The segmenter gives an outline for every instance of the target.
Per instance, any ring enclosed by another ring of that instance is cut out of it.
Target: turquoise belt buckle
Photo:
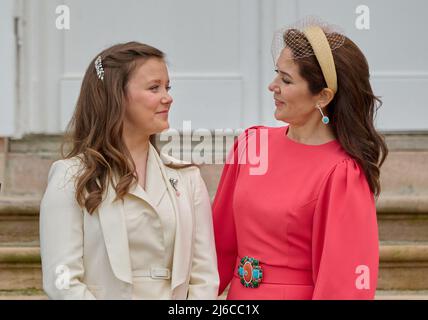
[[[241,284],[245,287],[250,288],[258,288],[261,282],[263,277],[263,272],[259,260],[251,257],[245,256],[240,261],[238,268],[238,275],[240,279]]]

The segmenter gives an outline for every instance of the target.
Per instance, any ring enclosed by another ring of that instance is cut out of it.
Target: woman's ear
[[[330,88],[324,88],[318,95],[317,103],[323,108],[327,106],[333,99],[335,94]]]

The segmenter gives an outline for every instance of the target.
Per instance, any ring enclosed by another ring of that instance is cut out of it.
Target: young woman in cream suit
[[[41,203],[40,216],[40,235],[44,290],[51,299],[216,299],[218,289],[218,276],[209,197],[197,167],[184,164],[157,151],[151,142],[154,135],[168,128],[168,114],[172,101],[169,91],[169,79],[163,52],[147,45],[133,42],[114,46],[104,51],[92,61],[86,72],[75,112],[69,126],[71,150],[63,160],[56,161],[50,169],[47,188]]]

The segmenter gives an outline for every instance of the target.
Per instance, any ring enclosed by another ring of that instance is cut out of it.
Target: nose
[[[166,104],[172,104],[173,100],[172,96],[168,93],[166,93],[166,95],[161,99],[161,103]]]
[[[273,83],[270,83],[268,87],[269,91],[273,92],[277,94],[280,94],[280,89],[278,85],[277,85],[275,81],[271,82]]]

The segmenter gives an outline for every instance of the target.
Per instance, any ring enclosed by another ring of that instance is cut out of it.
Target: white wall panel
[[[372,78],[372,84],[375,94],[383,97],[383,107],[378,111],[377,128],[384,130],[428,130],[428,103],[426,97],[428,86],[428,42],[425,34],[428,29],[428,21],[425,16],[428,9],[428,2],[423,0],[410,0],[404,2],[400,0],[381,0],[361,2],[360,0],[349,0],[345,1],[329,0],[318,1],[312,0],[299,0],[297,9],[299,17],[312,14],[320,16],[330,22],[340,25],[346,33],[361,49],[369,62]],[[370,10],[370,30],[358,30],[355,26],[356,15],[355,10],[361,4],[367,5]]]
[[[14,30],[14,22],[15,8],[13,0],[3,0],[1,4],[0,17],[0,42],[1,46],[0,53],[0,130],[0,136],[10,136],[14,134],[15,130],[15,108],[17,107],[16,102],[16,74],[17,70],[16,59],[16,46]]]
[[[115,43],[135,40],[151,44],[166,52],[172,80],[174,103],[171,115],[172,127],[181,128],[183,120],[191,120],[195,128],[245,127],[255,124],[278,125],[273,117],[274,107],[272,95],[266,88],[274,76],[271,49],[272,34],[278,27],[287,25],[306,15],[317,15],[330,22],[339,24],[361,48],[369,61],[375,93],[383,97],[384,105],[378,116],[378,128],[386,130],[428,130],[428,106],[424,95],[427,90],[428,58],[428,43],[424,34],[428,27],[428,21],[424,16],[428,8],[428,2],[421,0],[408,0],[404,11],[402,0],[379,0],[366,2],[370,9],[371,30],[356,30],[355,23],[357,5],[365,4],[358,0],[214,0],[48,0],[40,1],[24,0],[26,29],[24,45],[21,99],[22,108],[16,112],[19,132],[57,133],[63,130],[73,111],[83,74],[89,62],[97,52]],[[71,30],[59,30],[55,29],[56,5],[68,4],[71,15]]]

